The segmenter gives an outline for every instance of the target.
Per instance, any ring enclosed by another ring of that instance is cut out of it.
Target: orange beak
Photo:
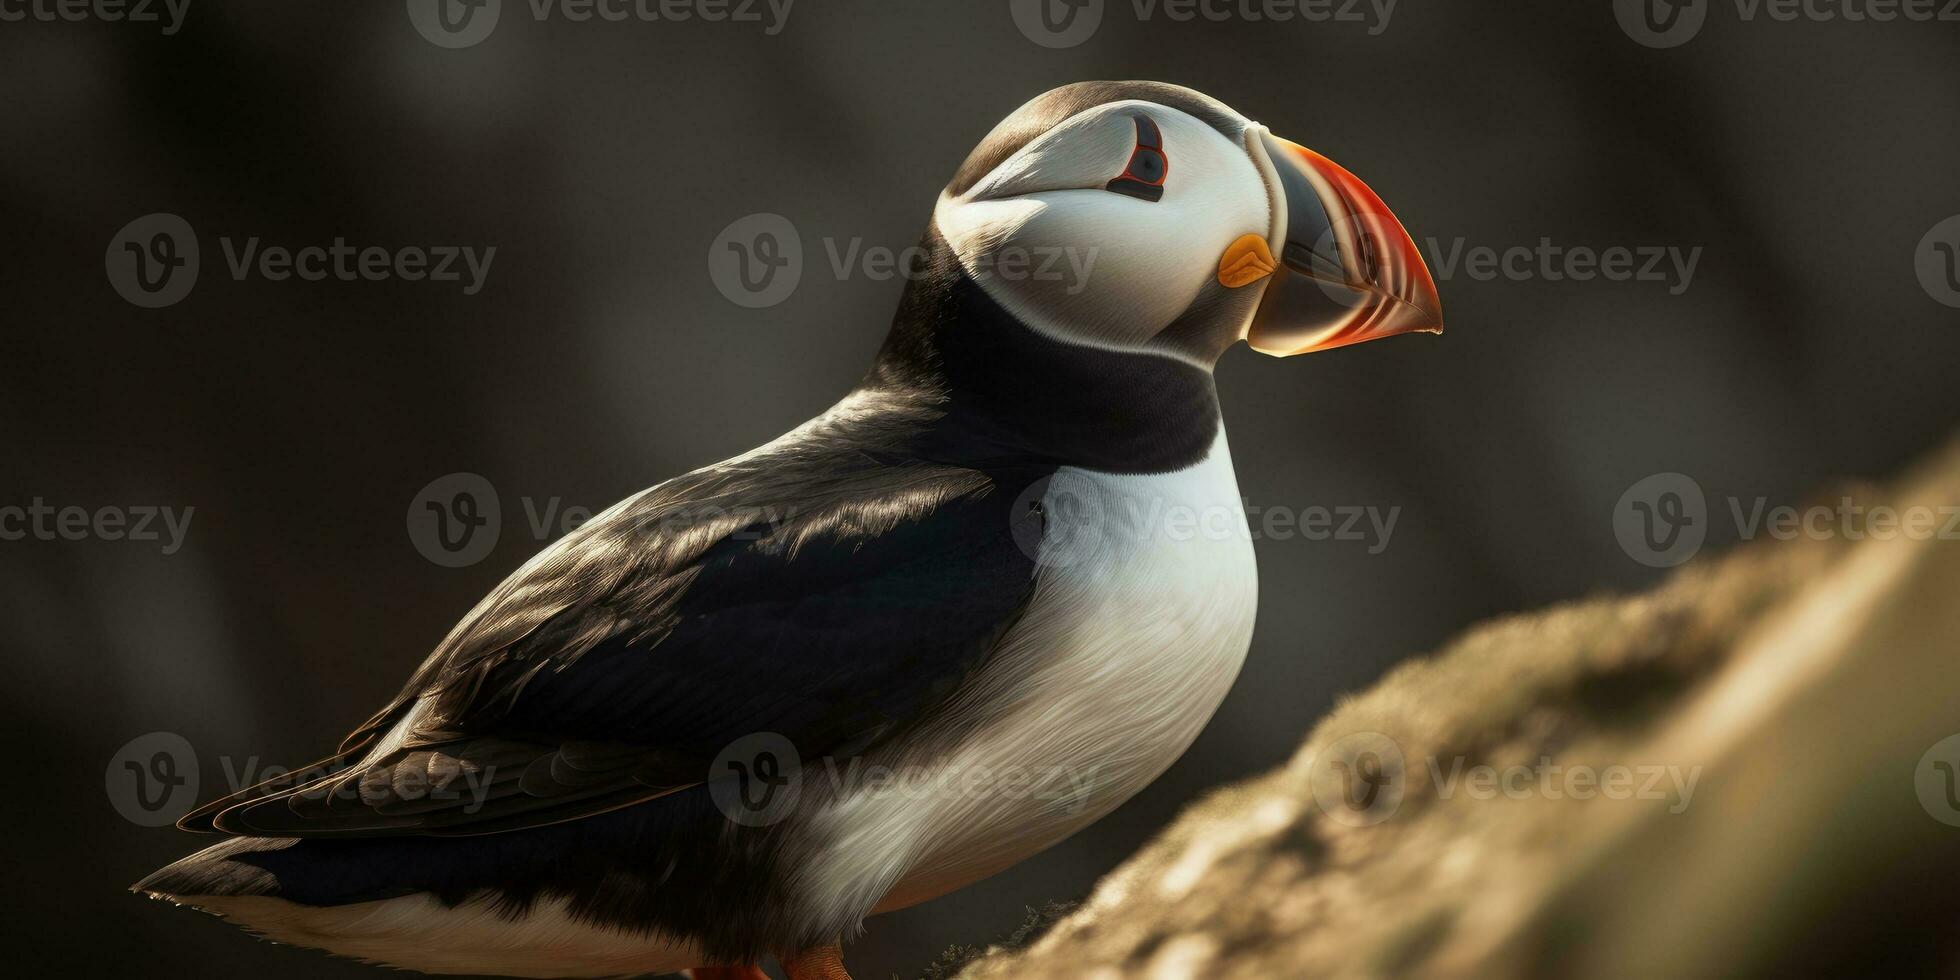
[[[1252,348],[1278,357],[1307,353],[1410,332],[1442,333],[1441,301],[1434,280],[1411,237],[1374,191],[1348,171],[1312,150],[1262,132],[1260,138],[1280,180],[1285,206],[1283,247],[1246,337]]]

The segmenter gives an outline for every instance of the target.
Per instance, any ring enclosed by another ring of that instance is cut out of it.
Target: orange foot
[[[684,975],[693,980],[769,980],[768,975],[754,964],[734,967],[697,967],[684,971]]]
[[[810,948],[793,954],[786,954],[781,957],[784,968],[790,980],[852,980],[841,961],[841,950],[837,945]]]

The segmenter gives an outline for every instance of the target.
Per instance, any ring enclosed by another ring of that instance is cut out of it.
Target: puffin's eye
[[[1168,161],[1163,151],[1161,134],[1155,122],[1146,116],[1137,116],[1134,120],[1137,131],[1137,145],[1123,173],[1106,184],[1107,190],[1153,202],[1160,200],[1163,193],[1163,183],[1168,171]]]

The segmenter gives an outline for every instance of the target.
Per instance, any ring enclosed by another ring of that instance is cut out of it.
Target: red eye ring
[[[1162,185],[1167,176],[1168,164],[1161,151],[1146,147],[1139,147],[1134,152],[1125,170],[1120,179],[1128,179],[1151,185]]]

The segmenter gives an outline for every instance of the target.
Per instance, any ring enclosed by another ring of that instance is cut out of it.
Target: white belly
[[[1237,675],[1250,642],[1256,605],[1256,568],[1237,483],[1222,430],[1205,461],[1177,473],[1135,476],[1064,469],[1051,481],[1043,505],[1051,528],[1032,603],[983,672],[930,725],[868,759],[802,836],[811,848],[794,885],[809,907],[836,921],[913,904],[985,877],[1051,845],[1110,811],[1148,784],[1181,755],[1213,714]]]

